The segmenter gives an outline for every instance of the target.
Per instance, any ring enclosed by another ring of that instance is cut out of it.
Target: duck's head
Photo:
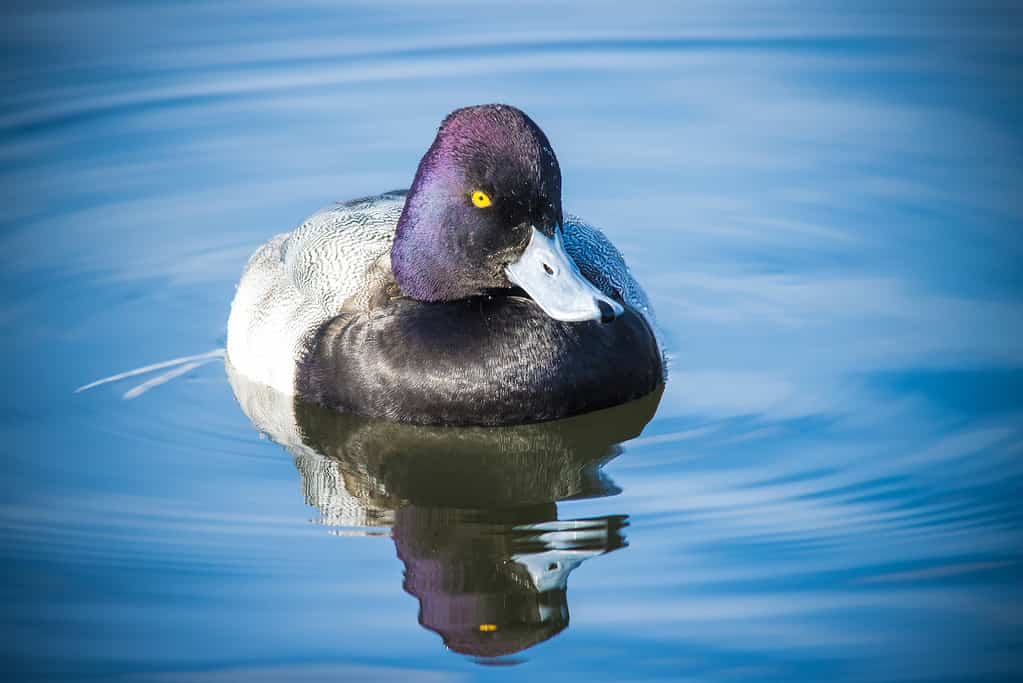
[[[582,276],[562,245],[561,175],[558,161],[543,131],[519,109],[504,105],[483,105],[456,110],[444,120],[433,143],[421,160],[398,224],[391,254],[392,268],[398,285],[407,296],[424,301],[449,301],[471,297],[495,289],[519,286],[550,316],[563,321],[610,320],[623,312],[622,306],[602,293]]]

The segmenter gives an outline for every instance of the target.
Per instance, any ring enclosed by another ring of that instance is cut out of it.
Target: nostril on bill
[[[599,300],[598,299],[597,304],[601,315],[600,319],[601,323],[608,323],[614,320],[616,316],[613,307],[605,301]]]
[[[554,271],[552,267],[545,263],[543,263],[543,268],[546,273],[549,277],[554,275]]]

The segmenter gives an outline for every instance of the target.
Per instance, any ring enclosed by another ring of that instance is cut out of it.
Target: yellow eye
[[[490,197],[484,192],[480,190],[477,190],[472,193],[471,198],[473,204],[478,208],[485,208],[491,206],[492,202]]]

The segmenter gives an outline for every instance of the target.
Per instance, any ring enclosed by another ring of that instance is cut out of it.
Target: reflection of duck
[[[239,373],[283,392],[350,413],[420,424],[516,424],[556,419],[625,403],[654,390],[663,380],[661,353],[649,323],[649,302],[616,248],[600,231],[562,212],[560,167],[546,136],[530,118],[512,106],[488,105],[459,109],[447,117],[421,161],[410,189],[338,204],[313,215],[291,233],[275,236],[252,256],[239,283],[228,323],[227,354]]]
[[[560,632],[568,624],[567,575],[586,559],[624,546],[622,515],[559,521],[556,501],[611,495],[619,491],[598,468],[620,452],[619,442],[637,435],[653,415],[660,392],[620,407],[560,421],[500,428],[448,428],[411,426],[344,415],[292,399],[238,375],[228,363],[228,374],[239,403],[258,429],[293,452],[307,502],[319,508],[324,522],[339,527],[390,527],[398,555],[405,566],[404,589],[420,601],[420,624],[438,633],[451,650],[484,658],[519,652]]]

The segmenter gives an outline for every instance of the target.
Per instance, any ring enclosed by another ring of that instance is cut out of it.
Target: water
[[[830,10],[703,3],[681,10],[661,3],[484,5],[179,4],[133,6],[99,3],[5,7],[0,132],[4,440],[7,444],[0,511],[4,669],[13,680],[163,680],[482,679],[998,680],[1020,676],[1023,446],[1023,249],[1020,16],[1013,10],[937,4],[831,5]],[[75,387],[113,373],[221,347],[234,283],[253,248],[328,202],[406,186],[441,117],[456,106],[492,101],[515,103],[540,122],[560,156],[567,209],[605,228],[650,292],[671,358],[671,378],[650,423],[635,413],[499,436],[476,434],[448,461],[449,437],[285,411],[260,403],[251,422],[217,359],[126,401],[121,397],[159,371],[73,394]],[[473,621],[511,614],[521,626],[472,632]]]

